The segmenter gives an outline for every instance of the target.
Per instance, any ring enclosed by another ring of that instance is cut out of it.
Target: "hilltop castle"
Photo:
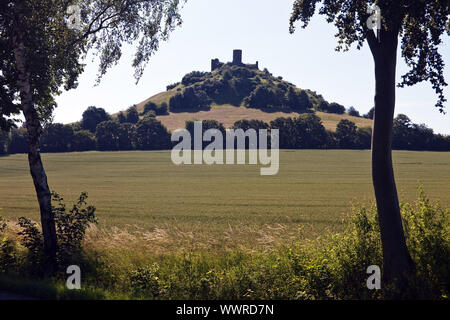
[[[259,69],[258,62],[258,61],[254,64],[243,64],[242,61],[242,50],[236,49],[237,50],[233,50],[233,61],[230,63],[226,63],[230,65],[241,66],[254,69]],[[219,68],[225,64],[221,62],[217,58],[211,60],[211,71],[213,71]]]

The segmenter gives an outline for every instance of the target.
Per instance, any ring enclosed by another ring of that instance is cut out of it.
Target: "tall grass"
[[[416,266],[416,277],[410,280],[406,291],[383,285],[381,290],[369,290],[366,285],[367,276],[366,270],[369,265],[383,265],[378,223],[375,206],[355,206],[343,221],[344,231],[339,233],[328,233],[314,240],[302,237],[301,232],[293,243],[276,244],[259,248],[195,246],[190,245],[176,250],[170,247],[170,237],[165,231],[155,230],[149,235],[144,232],[132,234],[128,231],[117,229],[111,234],[101,229],[90,228],[83,242],[83,252],[77,258],[82,271],[82,287],[86,290],[72,295],[63,290],[64,278],[46,279],[31,277],[23,267],[28,256],[27,250],[21,246],[15,230],[6,225],[3,232],[6,236],[3,240],[0,252],[0,285],[19,277],[30,277],[28,288],[35,288],[29,292],[23,280],[21,285],[10,286],[21,293],[37,295],[44,298],[71,298],[83,296],[96,299],[113,299],[117,298],[136,299],[389,299],[393,298],[414,299],[448,299],[450,284],[449,270],[450,266],[450,232],[449,209],[444,210],[439,204],[430,202],[421,188],[416,203],[403,203],[401,209],[408,247]],[[170,249],[153,250],[146,238],[163,240]]]

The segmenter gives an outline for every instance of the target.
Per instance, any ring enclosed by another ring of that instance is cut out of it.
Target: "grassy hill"
[[[135,105],[142,115],[146,105],[151,102],[160,105],[165,102],[169,107],[169,114],[156,116],[170,131],[184,127],[187,120],[216,120],[224,124],[227,129],[239,120],[261,120],[268,123],[279,117],[293,117],[305,112],[315,112],[321,119],[326,129],[334,131],[340,120],[345,119],[351,120],[359,127],[370,127],[373,122],[369,119],[351,116],[345,113],[334,113],[330,105],[338,106],[342,112],[343,106],[335,103],[330,104],[319,94],[311,90],[301,89],[279,77],[275,77],[266,70],[262,71],[241,66],[224,65],[220,68],[211,72],[193,72],[185,76],[180,83],[169,86],[167,91],[159,93]],[[190,108],[173,110],[173,104],[174,97],[182,98],[185,93],[190,90],[193,97],[200,92],[202,96],[208,97],[208,103],[197,108]],[[262,88],[266,95],[259,99],[260,103],[270,100],[270,104],[260,108],[257,104],[249,108],[251,98],[255,98],[255,92]],[[301,94],[307,97],[306,105],[298,105]],[[290,100],[293,93],[295,102]]]

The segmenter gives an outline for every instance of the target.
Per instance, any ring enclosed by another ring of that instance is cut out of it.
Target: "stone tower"
[[[235,65],[242,65],[242,50],[233,50],[233,62],[231,62]]]

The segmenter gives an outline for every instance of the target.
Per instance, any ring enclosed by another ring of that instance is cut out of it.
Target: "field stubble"
[[[88,232],[86,241],[96,248],[139,248],[162,254],[168,250],[211,250],[237,247],[248,250],[268,249],[278,244],[289,243],[301,238],[312,239],[322,235],[325,231],[338,232],[343,229],[342,218],[349,210],[352,203],[368,203],[374,201],[370,172],[370,151],[324,150],[282,150],[280,154],[280,170],[277,176],[259,176],[259,166],[241,165],[203,165],[175,166],[170,159],[170,152],[123,152],[109,153],[93,152],[43,155],[51,188],[61,194],[69,204],[83,191],[89,192],[89,202],[97,207],[99,226],[93,226]],[[422,184],[432,200],[440,200],[444,207],[450,206],[450,153],[414,152],[394,151],[394,157],[400,200],[413,201],[416,197],[418,183]],[[38,209],[25,155],[14,155],[0,159],[0,214],[13,221],[23,215],[38,221]]]

